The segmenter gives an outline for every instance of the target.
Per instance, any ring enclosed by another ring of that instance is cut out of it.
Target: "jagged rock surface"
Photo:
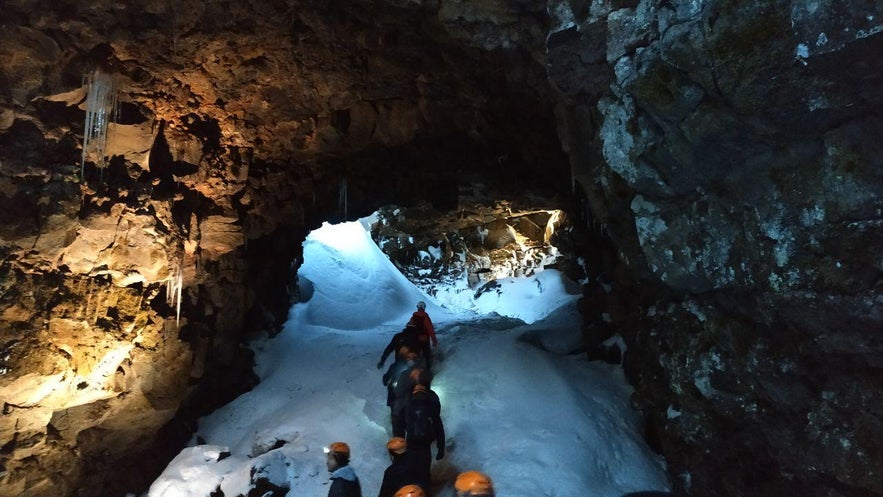
[[[552,76],[572,104],[561,114],[565,147],[578,151],[589,130],[597,129],[594,150],[572,165],[587,195],[586,210],[609,254],[602,279],[613,287],[589,292],[595,314],[606,311],[613,321],[596,327],[599,340],[614,332],[623,333],[631,347],[626,366],[637,383],[636,403],[649,415],[652,437],[667,458],[678,489],[691,495],[771,495],[854,496],[883,495],[881,397],[881,274],[883,163],[875,137],[881,132],[881,64],[875,54],[883,45],[880,6],[854,3],[721,2],[610,2],[605,8],[576,13],[573,25],[553,37],[567,42],[551,50]],[[608,63],[610,90],[574,86],[598,77],[588,65],[585,74],[565,73],[573,54],[583,50]],[[598,26],[606,26],[606,55],[599,50]]]
[[[619,332],[628,345],[625,365],[636,386],[635,404],[647,414],[649,439],[667,457],[676,489],[692,496],[882,496],[881,295],[881,131],[881,7],[867,2],[610,1],[352,1],[247,0],[236,2],[8,0],[0,11],[0,317],[2,321],[0,494],[38,496],[121,494],[147,484],[179,448],[196,417],[254,382],[243,341],[252,330],[274,330],[287,311],[292,265],[305,232],[319,222],[365,215],[381,205],[425,200],[440,212],[456,208],[461,176],[513,180],[528,190],[544,186],[579,197],[569,219],[589,229],[581,252],[591,276],[582,304],[588,349]],[[97,67],[114,74],[120,93],[120,118],[110,126],[106,169],[80,168],[86,76]],[[183,284],[180,323],[167,297],[180,267]]]

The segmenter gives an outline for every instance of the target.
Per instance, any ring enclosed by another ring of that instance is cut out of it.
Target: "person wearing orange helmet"
[[[399,495],[395,490],[400,489],[406,486],[415,486],[420,483],[414,463],[412,455],[408,450],[406,440],[401,437],[392,437],[387,444],[387,449],[390,457],[391,463],[384,472],[380,490],[378,497],[392,497]]]
[[[495,493],[491,479],[486,474],[476,471],[467,471],[459,474],[455,482],[456,497],[495,497]]]
[[[415,382],[408,404],[405,410],[405,436],[410,451],[413,455],[421,480],[427,487],[431,481],[431,469],[432,461],[431,446],[434,441],[437,447],[436,460],[441,460],[445,453],[445,434],[440,412],[441,407],[438,395],[428,387],[425,381],[426,375],[418,371],[412,374],[412,378]]]
[[[324,448],[326,455],[326,466],[331,475],[331,485],[328,493],[328,497],[362,497],[360,484],[359,480],[354,471],[349,465],[350,457],[350,448],[345,442],[335,442]]]
[[[426,494],[420,486],[416,485],[408,485],[403,487],[396,492],[393,497],[426,497]]]
[[[419,354],[423,348],[419,336],[420,331],[418,326],[415,322],[409,321],[403,330],[395,334],[391,339],[389,343],[385,348],[377,365],[377,369],[382,369],[388,356],[394,352],[394,360],[401,359],[401,348],[406,347],[410,350]]]
[[[404,416],[410,394],[414,383],[411,374],[415,369],[422,369],[424,364],[417,354],[406,347],[402,347],[401,357],[392,364],[382,378],[383,384],[388,388],[387,404],[390,408],[390,417],[393,436],[404,436]]]

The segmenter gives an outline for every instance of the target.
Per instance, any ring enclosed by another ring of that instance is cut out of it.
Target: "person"
[[[437,346],[438,342],[432,322],[426,310],[426,305],[424,301],[417,302],[417,310],[413,313],[409,322],[414,324],[417,328],[420,345],[419,351],[426,361],[428,370],[432,368],[432,348]]]
[[[414,486],[419,483],[417,477],[413,461],[407,450],[407,444],[405,439],[401,437],[392,437],[387,444],[387,449],[390,457],[391,463],[384,472],[380,490],[378,497],[392,497],[400,494],[395,490],[400,489],[406,486]]]
[[[444,427],[440,415],[440,401],[438,395],[423,382],[418,382],[414,386],[405,411],[405,436],[409,449],[413,454],[415,464],[419,471],[420,479],[428,485],[431,481],[431,466],[432,462],[431,447],[432,442],[435,441],[437,449],[436,460],[441,460],[445,454],[445,438]],[[420,377],[419,373],[415,376]]]
[[[495,493],[491,479],[486,474],[476,471],[467,471],[459,474],[455,482],[456,497],[495,497]]]
[[[328,493],[328,497],[362,497],[359,479],[349,464],[350,458],[350,448],[345,442],[335,442],[324,449],[326,456],[326,467],[331,474],[330,478],[332,482]]]
[[[400,347],[400,358],[391,364],[387,372],[383,375],[382,380],[388,391],[387,404],[390,408],[390,416],[393,436],[403,437],[405,433],[405,420],[404,416],[409,396],[414,384],[411,374],[415,369],[422,369],[424,365],[417,354],[407,347]]]
[[[398,490],[393,497],[426,497],[426,494],[420,486],[416,485],[407,485]]]
[[[418,335],[419,332],[416,323],[409,322],[402,331],[394,335],[384,350],[380,359],[377,365],[377,369],[382,369],[387,358],[394,350],[396,353],[395,359],[399,359],[401,347],[406,347],[412,351],[419,352],[421,349],[421,344]]]

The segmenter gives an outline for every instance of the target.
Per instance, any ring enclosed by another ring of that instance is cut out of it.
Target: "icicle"
[[[176,311],[176,326],[179,325],[183,283],[183,262],[180,258],[175,264],[171,277],[166,280],[166,301],[168,305],[175,307]]]
[[[183,279],[183,272],[180,263],[179,264],[177,273],[176,288],[177,286],[176,303],[176,326],[179,326],[182,295]]]
[[[88,91],[86,101],[86,112],[81,163],[81,180],[83,177],[85,161],[92,159],[100,169],[107,165],[105,153],[107,142],[107,135],[109,123],[118,119],[119,110],[116,85],[113,76],[96,69],[88,79]]]

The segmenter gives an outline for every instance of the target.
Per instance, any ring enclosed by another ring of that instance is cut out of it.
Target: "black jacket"
[[[412,484],[423,485],[424,483],[420,481],[419,474],[410,453],[406,452],[394,460],[391,465],[386,468],[378,497],[393,497],[398,490],[407,485]]]
[[[414,381],[410,376],[411,371],[415,369],[425,369],[423,360],[407,361],[400,359],[391,364],[387,371],[382,378],[383,383],[388,389],[387,405],[392,406],[394,402],[398,401],[401,406],[405,405],[414,385]]]
[[[412,404],[414,399],[424,395],[428,406],[429,419],[432,425],[432,438],[428,440],[417,440],[412,437],[410,433],[405,434],[409,448],[412,444],[416,447],[423,447],[428,446],[435,440],[437,448],[443,455],[445,448],[445,436],[444,427],[440,415],[440,400],[437,394],[429,388],[425,393],[418,393],[410,396],[410,403]],[[405,427],[409,426],[408,416],[412,415],[410,404],[406,411],[406,418]]]
[[[381,367],[391,353],[395,352],[396,354],[395,358],[397,358],[399,347],[406,346],[412,351],[419,354],[422,347],[418,334],[418,331],[416,327],[407,327],[402,331],[395,334],[383,352],[379,363]]]

